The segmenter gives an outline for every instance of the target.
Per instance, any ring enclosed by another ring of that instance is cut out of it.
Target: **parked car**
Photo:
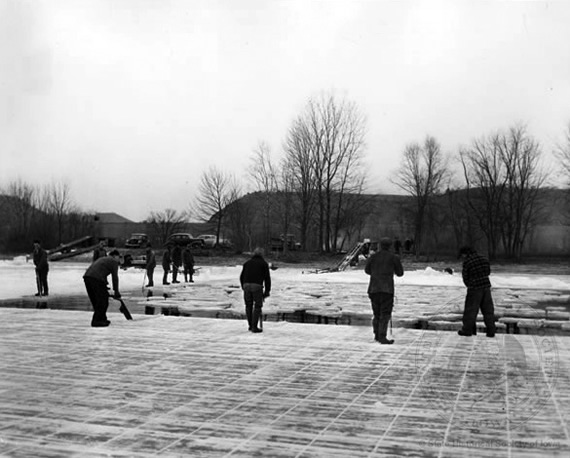
[[[216,236],[212,234],[201,234],[196,238],[204,240],[204,243],[206,247],[211,248],[215,246],[216,244]]]
[[[149,241],[149,239],[147,235],[143,233],[133,233],[130,237],[126,242],[125,244],[125,248],[141,248],[146,247],[146,246]]]
[[[204,248],[205,244],[204,240],[199,238],[195,238],[189,233],[176,233],[169,236],[166,243],[173,243],[182,246],[188,245],[192,248]]]
[[[228,248],[232,247],[232,242],[228,239],[220,237],[216,244],[216,236],[212,234],[200,234],[197,238],[204,240],[205,247],[212,248],[217,246],[223,248]]]

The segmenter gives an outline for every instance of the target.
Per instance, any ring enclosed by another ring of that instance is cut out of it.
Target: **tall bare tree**
[[[570,124],[569,122],[564,133],[564,140],[559,144],[555,153],[561,167],[561,173],[567,185],[563,206],[564,210],[563,213],[566,220],[570,219],[570,205],[567,204],[570,202]]]
[[[441,151],[440,145],[434,137],[427,135],[423,144],[415,143],[408,144],[405,148],[401,164],[393,183],[414,198],[415,236],[416,255],[420,253],[425,230],[425,223],[430,204],[433,198],[441,193],[449,173],[446,159]]]
[[[228,207],[232,203],[236,201],[241,195],[241,190],[233,174],[225,172],[214,167],[211,167],[202,174],[199,187],[199,194],[197,198],[197,204],[196,213],[202,220],[207,221],[214,220],[216,227],[216,237],[218,243]]]
[[[555,153],[560,165],[567,185],[570,186],[570,124],[569,122],[564,133],[564,138],[562,142],[558,146]]]
[[[322,95],[309,101],[305,110],[295,121],[289,132],[286,142],[286,151],[302,194],[304,210],[308,209],[313,204],[305,198],[317,196],[319,243],[320,249],[329,252],[336,247],[339,217],[343,204],[343,196],[352,189],[357,189],[361,184],[361,178],[365,175],[362,159],[366,121],[355,104],[344,99],[339,99],[334,94]],[[303,223],[308,227],[308,220]]]
[[[504,162],[507,179],[507,184],[504,204],[501,208],[507,213],[502,228],[502,242],[507,256],[520,261],[524,244],[530,230],[536,223],[540,213],[539,200],[539,191],[545,181],[546,176],[542,169],[540,145],[534,138],[528,135],[524,126],[518,125],[510,128],[508,133],[500,137],[499,149]]]
[[[303,116],[299,116],[292,124],[288,131],[285,141],[284,147],[286,156],[283,163],[284,170],[287,170],[293,192],[296,194],[299,204],[299,227],[301,238],[301,246],[303,250],[307,249],[307,239],[315,205],[315,197],[317,190],[313,164],[314,158],[312,152],[313,147],[310,132],[307,125],[304,121]]]
[[[31,224],[34,212],[34,200],[37,189],[19,179],[9,183],[6,190],[6,194],[11,198],[10,201],[11,214],[15,220],[14,225],[18,234],[25,238],[29,238]],[[5,218],[9,214],[5,213]]]
[[[268,143],[261,141],[253,152],[251,159],[251,166],[249,169],[249,177],[256,190],[263,193],[263,230],[265,243],[269,244],[271,234],[272,208],[275,201],[272,197],[276,194],[279,189],[278,178],[278,171],[271,158],[271,149]]]
[[[61,182],[53,182],[47,185],[44,191],[48,212],[55,222],[58,236],[57,241],[58,244],[63,243],[64,224],[66,216],[73,208],[73,204],[71,200],[71,195],[69,183],[59,181]]]
[[[528,135],[524,126],[515,125],[506,132],[500,132],[480,139],[474,140],[470,148],[463,149],[460,153],[467,189],[467,199],[470,207],[486,237],[490,258],[496,257],[499,248],[502,244],[506,256],[520,260],[524,243],[539,214],[538,198],[540,188],[546,177],[540,164],[541,152],[538,142]]]

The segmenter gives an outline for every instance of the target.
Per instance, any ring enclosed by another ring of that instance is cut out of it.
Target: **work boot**
[[[389,321],[389,317],[388,319],[384,318],[385,319],[379,320],[377,334],[376,332],[377,337],[377,341],[382,342],[387,340],[386,338],[388,329]]]
[[[458,335],[468,337],[472,336],[472,333],[468,333],[466,332],[462,329],[458,331]]]
[[[261,328],[260,330],[257,326],[261,314],[261,310],[259,308],[255,308],[253,311],[252,315],[251,326],[251,332],[255,333],[259,333],[263,332]]]
[[[385,337],[380,337],[378,340],[379,343],[382,344],[390,345],[394,343],[394,340],[392,339],[388,339]]]
[[[246,314],[248,325],[248,331],[252,332],[252,306],[246,306],[245,311],[246,309]]]
[[[91,324],[92,327],[106,327],[110,325],[110,321],[108,320],[104,320],[100,321],[92,321]]]

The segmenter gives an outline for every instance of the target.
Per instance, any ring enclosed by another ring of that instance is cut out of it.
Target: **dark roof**
[[[116,213],[112,212],[107,212],[105,213],[97,213],[96,216],[100,223],[109,224],[133,223],[134,222]]]

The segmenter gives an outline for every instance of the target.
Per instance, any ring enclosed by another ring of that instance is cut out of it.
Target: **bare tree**
[[[251,159],[251,166],[249,169],[249,176],[256,190],[263,193],[264,198],[263,213],[263,230],[265,243],[269,244],[271,235],[272,207],[274,200],[272,198],[279,189],[278,182],[278,172],[271,159],[271,150],[269,145],[264,142],[260,142],[257,148],[253,151],[253,155]]]
[[[555,154],[558,159],[564,175],[566,180],[566,184],[570,186],[570,124],[569,122],[564,133],[564,139],[562,143],[558,145],[557,149],[555,152]]]
[[[504,203],[501,209],[506,213],[502,227],[502,241],[507,257],[511,257],[517,260],[521,259],[523,246],[531,228],[536,224],[539,213],[539,191],[546,178],[540,165],[541,152],[539,144],[536,140],[527,134],[525,127],[519,125],[510,128],[508,134],[502,135],[498,146],[505,166],[506,178],[507,183]]]
[[[279,222],[281,233],[287,237],[293,224],[293,220],[295,207],[294,198],[294,179],[291,168],[289,166],[286,158],[284,158],[281,163],[281,171],[278,176],[277,197],[276,214],[275,218]],[[289,248],[289,244],[285,242],[283,245],[283,250],[285,251]]]
[[[361,186],[361,179],[365,174],[361,159],[364,145],[365,127],[365,120],[354,103],[338,99],[333,95],[323,95],[309,101],[303,114],[297,118],[289,132],[286,143],[286,152],[301,194],[302,211],[308,216],[308,211],[313,205],[313,197],[316,196],[318,215],[319,247],[327,252],[336,248],[340,220],[339,216],[342,210],[344,194]],[[303,229],[308,228],[309,220],[302,220]]]
[[[234,175],[226,173],[214,167],[211,167],[202,174],[199,187],[199,194],[197,200],[198,205],[196,209],[196,213],[202,220],[207,221],[214,220],[216,227],[216,240],[219,241],[228,206],[240,197],[241,192]]]
[[[63,243],[63,238],[65,219],[67,214],[71,212],[73,205],[71,199],[69,184],[64,182],[52,182],[51,184],[47,185],[44,191],[44,196],[46,200],[47,209],[50,216],[54,219],[57,229],[57,243],[59,244]]]
[[[416,255],[421,251],[425,228],[426,214],[433,198],[441,193],[448,174],[447,160],[443,156],[440,146],[436,139],[428,135],[423,144],[413,143],[407,145],[404,151],[402,161],[393,183],[412,196],[414,200],[415,237]]]
[[[160,240],[162,244],[166,243],[169,236],[177,232],[182,231],[186,223],[186,217],[185,213],[179,213],[173,209],[167,209],[160,212],[151,212],[146,221],[151,226],[154,236]]]
[[[317,188],[315,184],[316,179],[314,173],[311,136],[307,126],[301,115],[293,123],[288,131],[284,145],[286,156],[283,163],[283,169],[288,171],[291,186],[293,191],[296,195],[299,203],[299,226],[301,238],[301,246],[303,250],[307,250],[307,240],[315,203],[315,196]]]
[[[564,196],[562,199],[564,200],[562,205],[563,211],[561,212],[566,220],[570,219],[570,205],[567,204],[570,202],[570,124],[569,122],[564,133],[564,139],[562,143],[558,145],[555,155],[558,160],[562,170],[560,172],[565,180],[567,188]]]
[[[9,206],[12,212],[10,212],[14,219],[14,226],[18,234],[25,238],[29,238],[31,224],[34,212],[34,197],[37,191],[34,187],[19,179],[8,184],[6,192],[10,199],[11,197]]]
[[[539,190],[545,179],[545,175],[541,169],[540,161],[541,151],[538,143],[527,134],[525,126],[515,125],[506,133],[498,133],[474,141],[471,147],[460,152],[467,189],[467,198],[470,208],[487,240],[489,256],[495,258],[501,244],[506,256],[520,260],[524,243],[539,214],[538,200]]]

